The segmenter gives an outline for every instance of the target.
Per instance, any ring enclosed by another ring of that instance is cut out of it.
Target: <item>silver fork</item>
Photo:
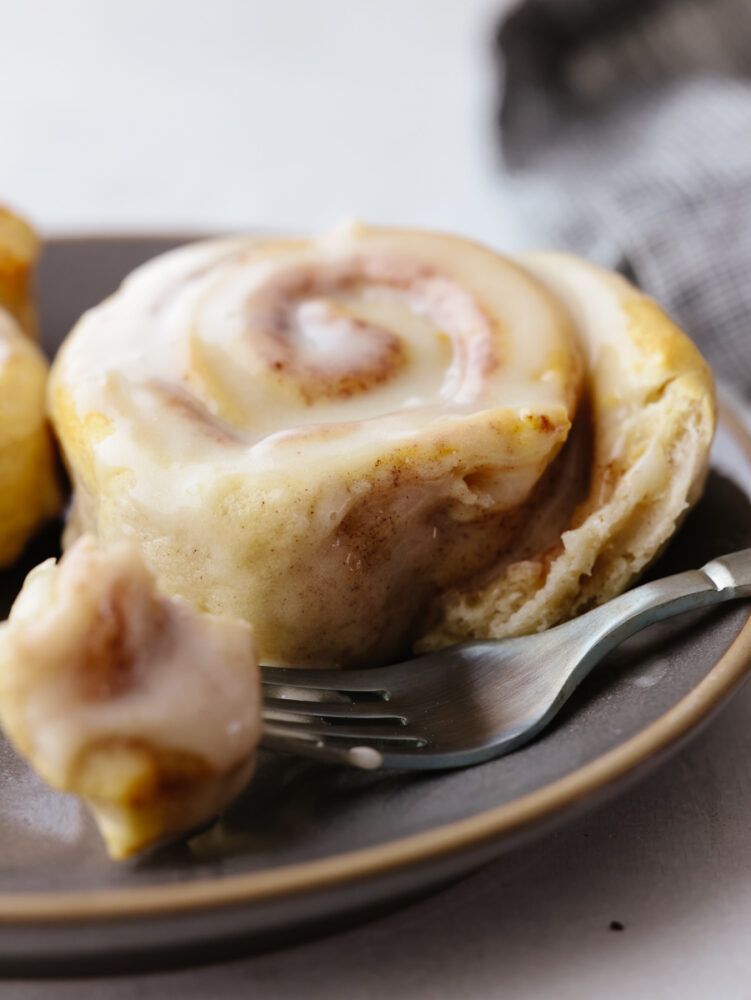
[[[699,570],[688,571],[639,586],[601,606],[548,631],[518,638],[466,642],[391,666],[360,670],[262,668],[264,703],[264,732],[261,744],[271,750],[372,769],[380,767],[427,769],[462,767],[503,755],[529,741],[556,715],[578,685],[607,652],[633,633],[659,620],[684,612],[751,594],[751,548],[712,560]]]

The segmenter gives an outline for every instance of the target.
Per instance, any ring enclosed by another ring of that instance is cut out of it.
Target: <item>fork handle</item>
[[[570,681],[577,685],[602,657],[629,636],[654,623],[681,613],[737,598],[751,596],[751,548],[738,551],[712,560],[700,569],[688,571],[647,583],[633,589],[581,616],[578,620],[584,634],[582,657]]]

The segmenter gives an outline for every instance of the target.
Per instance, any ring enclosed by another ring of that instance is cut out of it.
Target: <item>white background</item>
[[[46,231],[159,228],[181,229],[269,227],[310,230],[325,227],[345,215],[357,214],[369,221],[424,224],[504,242],[505,201],[492,140],[493,112],[492,29],[506,0],[139,0],[115,3],[93,0],[0,0],[0,92],[3,96],[0,141],[0,195],[31,214]]]
[[[352,213],[372,221],[445,227],[507,248],[529,241],[500,173],[493,141],[494,81],[490,56],[492,29],[504,0],[48,0],[0,0],[0,196],[30,215],[44,232],[271,228],[314,230]],[[691,748],[615,803],[430,899],[363,928],[287,951],[214,968],[99,982],[0,984],[3,998],[197,998],[249,996],[314,1000],[549,998],[751,998],[751,729],[749,688]],[[624,932],[609,931],[610,920],[623,921]]]

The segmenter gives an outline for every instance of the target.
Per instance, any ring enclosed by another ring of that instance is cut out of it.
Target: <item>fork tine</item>
[[[383,765],[383,755],[374,748],[367,746],[333,746],[320,739],[302,737],[296,733],[290,733],[286,726],[265,724],[261,744],[264,748],[273,752],[296,756],[300,754],[327,762],[352,766],[365,770],[375,770]]]
[[[392,742],[424,744],[424,740],[410,732],[405,726],[371,725],[364,720],[364,725],[338,725],[315,719],[285,719],[281,721],[271,717],[267,722],[264,710],[264,729],[267,725],[277,729],[283,727],[287,736],[298,736],[305,739],[338,740],[358,741],[370,745],[381,743],[387,744]]]
[[[261,666],[262,682],[265,688],[276,686],[315,690],[330,690],[336,692],[369,693],[384,700],[388,698],[388,690],[379,683],[379,667],[372,670],[327,670]]]
[[[388,702],[326,703],[328,702],[302,700],[268,695],[264,699],[263,706],[265,715],[278,712],[286,716],[293,713],[305,719],[309,718],[326,719],[342,718],[356,720],[389,720],[398,725],[406,724],[406,719],[394,710],[387,708]]]

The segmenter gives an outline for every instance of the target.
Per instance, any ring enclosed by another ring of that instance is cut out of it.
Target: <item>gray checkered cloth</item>
[[[665,306],[695,339],[721,377],[751,397],[751,81],[751,0],[526,0],[502,25],[497,36],[502,74],[501,131],[504,162],[521,211],[535,231],[535,240],[566,247],[624,271]]]

